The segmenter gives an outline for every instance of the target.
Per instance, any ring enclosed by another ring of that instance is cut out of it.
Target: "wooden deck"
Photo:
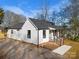
[[[4,40],[0,39],[0,59],[63,59],[63,56],[61,56],[52,52],[51,51],[51,50],[43,48],[38,48],[34,45],[33,44],[25,43],[20,41],[12,40],[14,39],[10,39],[6,38],[8,39],[2,39]]]

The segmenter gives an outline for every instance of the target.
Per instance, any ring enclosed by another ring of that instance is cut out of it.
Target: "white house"
[[[57,38],[59,37],[59,32],[57,31],[56,30],[55,26],[53,25],[54,24],[46,20],[41,20],[29,18],[27,18],[26,22],[17,24],[13,26],[12,26],[8,29],[7,36],[9,38],[11,38],[24,41],[27,42],[32,43],[37,45],[42,43],[47,42],[52,40],[53,41]]]

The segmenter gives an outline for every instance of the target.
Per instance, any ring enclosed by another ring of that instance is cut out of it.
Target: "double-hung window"
[[[43,30],[43,38],[46,38],[46,30]]]
[[[13,30],[11,30],[11,34],[13,34]]]
[[[28,30],[27,33],[27,38],[31,38],[31,30]]]

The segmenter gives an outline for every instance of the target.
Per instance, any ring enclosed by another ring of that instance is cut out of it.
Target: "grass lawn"
[[[68,59],[79,59],[79,42],[75,42],[70,40],[66,40],[65,39],[64,44],[72,46],[72,47],[64,56]]]

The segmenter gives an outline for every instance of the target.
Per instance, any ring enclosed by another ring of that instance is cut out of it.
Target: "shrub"
[[[77,41],[79,41],[79,36],[75,36],[72,40]]]

